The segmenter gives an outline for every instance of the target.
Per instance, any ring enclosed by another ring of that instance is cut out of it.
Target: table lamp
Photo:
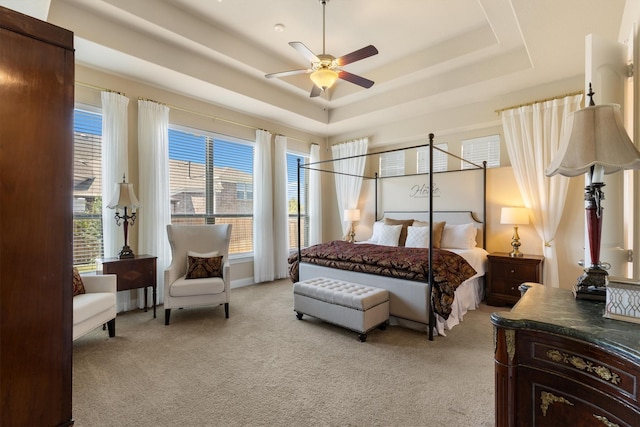
[[[514,231],[511,244],[513,250],[508,254],[512,257],[521,257],[524,255],[518,250],[521,245],[518,233],[518,225],[524,225],[529,224],[529,212],[527,208],[519,207],[503,207],[501,210],[501,215],[500,224],[514,225]]]
[[[123,224],[124,236],[124,245],[119,254],[119,258],[134,258],[135,256],[128,244],[128,228],[129,224],[133,225],[136,218],[136,212],[128,213],[128,207],[132,210],[137,209],[140,205],[133,188],[133,184],[126,182],[125,176],[124,174],[122,183],[117,183],[111,201],[107,206],[109,209],[116,209],[115,218],[117,225]],[[125,213],[121,214],[118,209],[123,209]]]
[[[590,83],[588,96],[590,97],[589,106],[573,113],[571,132],[561,142],[557,155],[545,172],[547,176],[560,175],[571,177],[586,174],[587,182],[584,195],[588,238],[591,263],[574,286],[574,294],[577,299],[606,300],[606,285],[608,281],[608,274],[600,260],[600,251],[604,194],[602,190],[604,186],[603,175],[629,169],[640,169],[640,153],[628,136],[624,126],[620,106],[616,104],[595,105],[593,98],[594,93]]]
[[[352,243],[355,241],[355,237],[354,222],[360,220],[360,209],[345,209],[344,211],[343,220],[350,222],[350,229],[346,236],[345,235],[345,240]]]

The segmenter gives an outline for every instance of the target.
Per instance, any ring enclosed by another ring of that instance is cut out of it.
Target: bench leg
[[[229,319],[229,303],[225,303],[224,306],[225,314],[225,318]]]
[[[170,319],[171,309],[165,309],[165,325],[169,325],[170,323]]]
[[[362,333],[358,334],[358,337],[361,342],[366,342],[367,336],[367,334],[365,333]]]
[[[297,312],[296,310],[296,316],[298,320],[301,320],[303,317],[303,313]]]
[[[107,322],[107,325],[109,337],[115,337],[115,318]]]

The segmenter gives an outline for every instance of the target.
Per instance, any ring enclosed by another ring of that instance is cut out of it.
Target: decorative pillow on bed
[[[476,238],[477,230],[473,223],[468,224],[450,225],[449,224],[445,225],[442,237],[441,245],[443,248],[466,249],[471,249],[477,246]]]
[[[429,227],[420,227],[408,226],[407,229],[407,236],[405,244],[405,247],[420,248],[429,248]]]
[[[378,239],[377,244],[387,246],[398,246],[400,236],[403,226],[401,225],[388,225],[382,224],[380,228],[380,234]]]
[[[193,279],[215,277],[222,277],[222,258],[224,257],[218,255],[218,251],[215,251],[207,253],[199,253],[191,251],[188,251],[187,264],[187,271],[185,277],[187,279]]]
[[[405,220],[400,220],[388,218],[384,218],[384,225],[402,225],[402,228],[397,246],[405,246],[405,244],[407,233],[407,227],[412,225],[414,221],[413,219]]]
[[[371,238],[369,239],[368,243],[378,243],[381,232],[382,227],[385,223],[382,221],[375,221],[373,225],[373,229]]]
[[[433,227],[433,232],[434,238],[433,243],[433,247],[437,249],[442,246],[441,242],[444,228],[446,223],[444,220],[440,222],[434,222]],[[412,225],[414,227],[423,227],[429,228],[429,222],[423,221],[414,221]],[[428,247],[429,242],[427,239],[427,247]]]

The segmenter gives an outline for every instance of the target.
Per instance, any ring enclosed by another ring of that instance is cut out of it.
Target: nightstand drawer
[[[492,265],[492,271],[495,278],[497,279],[501,278],[513,280],[528,281],[536,281],[537,277],[538,265],[529,263],[528,264],[507,262],[497,262]]]
[[[521,293],[518,287],[525,281],[521,280],[494,279],[492,283],[492,292],[499,294],[508,295],[517,299],[520,299]]]

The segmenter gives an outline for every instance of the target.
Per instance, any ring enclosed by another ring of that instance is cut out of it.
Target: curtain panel
[[[321,172],[317,170],[307,169],[309,178],[309,190],[307,196],[307,201],[309,205],[308,210],[309,232],[309,246],[322,243],[322,218],[321,195]],[[311,144],[310,151],[309,163],[315,163],[320,161],[320,147],[316,144]]]
[[[565,203],[569,181],[566,177],[559,175],[548,177],[543,173],[556,154],[562,140],[570,130],[569,115],[580,108],[582,95],[575,95],[504,111],[501,115],[507,149],[517,184],[526,207],[530,209],[532,222],[537,233],[542,241],[542,250],[545,260],[543,283],[555,287],[559,286],[557,251],[554,241]]]
[[[273,188],[274,198],[274,238],[273,240],[275,279],[288,277],[289,235],[289,219],[287,195],[287,137],[280,135],[275,135],[275,142],[274,165],[274,184]]]
[[[166,226],[171,223],[171,214],[169,184],[168,145],[169,107],[146,100],[138,100],[138,145],[139,167],[139,182],[138,197],[141,204],[138,217],[138,253],[157,256],[157,304],[163,303],[164,293],[164,270],[170,263],[171,253],[167,235]],[[144,301],[144,290],[140,288],[138,302]],[[150,301],[145,301],[145,305],[150,305]]]
[[[359,139],[338,144],[332,146],[332,151],[333,159],[346,159],[333,162],[334,173],[338,208],[339,212],[339,217],[343,219],[343,213],[345,209],[354,209],[358,208],[358,203],[362,182],[362,177],[364,170],[366,160],[364,156],[367,152],[368,142],[368,137]],[[342,228],[343,236],[346,235],[350,226],[349,222],[342,221]]]
[[[274,239],[272,166],[271,153],[271,139],[272,135],[269,131],[258,129],[256,133],[255,153],[253,171],[253,231],[254,253],[254,282],[259,283],[274,280],[275,276],[273,243]]]

